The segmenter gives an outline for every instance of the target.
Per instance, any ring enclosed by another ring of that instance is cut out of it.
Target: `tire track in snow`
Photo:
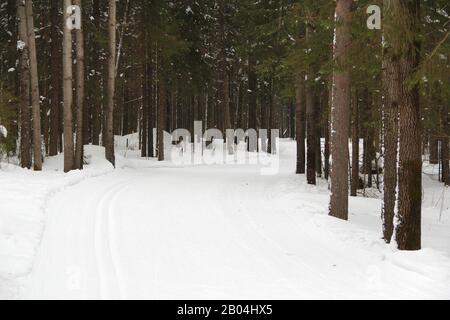
[[[101,198],[95,212],[94,244],[97,270],[99,276],[100,298],[105,300],[108,299],[124,299],[125,287],[121,271],[116,240],[115,226],[115,221],[113,216],[114,208],[120,194],[127,186],[129,181],[127,181],[115,186],[105,194]]]

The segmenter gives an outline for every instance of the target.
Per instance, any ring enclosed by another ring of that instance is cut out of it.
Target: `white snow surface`
[[[304,176],[295,175],[295,142],[281,140],[281,172],[272,176],[261,176],[259,166],[243,165],[225,165],[177,167],[138,157],[139,152],[133,142],[128,152],[119,149],[125,144],[122,138],[117,154],[118,168],[114,170],[103,158],[103,148],[87,146],[90,164],[85,170],[64,174],[59,169],[62,165],[62,156],[46,160],[45,172],[37,173],[4,164],[0,172],[0,298],[41,299],[349,299],[450,299],[450,192],[437,182],[435,166],[424,166],[423,250],[416,252],[401,252],[381,240],[380,200],[359,197],[350,199],[350,222],[339,221],[327,215],[329,194],[326,182],[319,180],[318,187],[306,185]]]
[[[84,171],[74,171],[68,174],[62,174],[63,154],[46,160],[42,172],[38,172],[22,169],[14,165],[3,163],[0,167],[0,299],[20,298],[20,293],[31,271],[38,247],[41,241],[47,220],[46,211],[49,200],[65,189],[82,181],[87,178],[105,174],[113,171],[112,165],[104,159],[104,149],[100,147],[86,146],[85,151],[87,156],[93,160],[91,165],[87,166]]]

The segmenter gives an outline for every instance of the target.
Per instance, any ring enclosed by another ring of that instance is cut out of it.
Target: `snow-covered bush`
[[[0,94],[0,161],[5,160],[7,157],[9,162],[13,156],[14,158],[17,154],[17,148],[18,130],[14,130],[17,126],[17,119],[18,115],[17,110],[14,106],[17,101],[16,97],[5,89],[3,89]],[[3,87],[1,83],[0,82],[0,87]]]
[[[0,169],[1,167],[1,163],[3,159],[4,155],[5,153],[6,155],[6,151],[2,142],[3,139],[7,137],[7,130],[4,126],[0,125]]]
[[[0,136],[5,137],[7,137],[7,130],[4,126],[0,125]]]

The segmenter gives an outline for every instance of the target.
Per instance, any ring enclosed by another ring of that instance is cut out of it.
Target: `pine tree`
[[[102,131],[102,88],[104,87],[103,78],[101,72],[103,71],[101,54],[102,50],[100,33],[102,32],[100,0],[93,0],[92,8],[93,30],[94,36],[92,40],[91,65],[93,72],[89,86],[92,87],[90,105],[90,111],[92,119],[92,129],[91,127],[92,141],[92,145],[100,145],[100,135]]]
[[[61,58],[60,49],[61,45],[59,29],[60,21],[59,15],[60,1],[52,1],[50,13],[51,18],[51,38],[52,40],[50,44],[51,64],[50,69],[51,87],[50,102],[51,100],[50,113],[50,135],[49,156],[56,156],[58,153],[58,144],[61,139],[60,130],[60,92],[61,84],[60,86],[61,76],[60,78],[61,70]]]
[[[384,240],[390,244],[394,230],[394,214],[395,210],[398,167],[397,159],[398,153],[398,117],[400,98],[400,78],[398,60],[400,57],[393,46],[396,40],[390,36],[389,31],[384,35],[385,41],[383,56],[383,85],[384,99],[383,104],[384,152],[384,192],[382,214]],[[384,0],[384,6],[385,10],[389,10],[389,0]],[[385,12],[386,19],[385,23],[389,23],[390,16],[389,12]]]
[[[29,62],[30,75],[31,93],[32,115],[33,131],[33,164],[34,170],[38,171],[42,170],[42,153],[41,149],[42,145],[41,134],[41,125],[40,102],[37,59],[36,45],[34,27],[34,22],[32,0],[25,0],[25,5],[27,29],[28,44]]]
[[[166,78],[162,75],[160,70],[159,74],[161,75],[158,82],[159,101],[158,106],[158,124],[157,122],[158,130],[157,136],[158,140],[158,147],[157,145],[158,153],[158,161],[165,161],[164,144],[164,134],[166,121],[167,103]],[[160,66],[164,66],[163,61],[160,61]]]
[[[17,0],[18,37],[18,42],[17,46],[19,55],[19,67],[20,113],[20,148],[21,166],[24,168],[31,168],[31,129],[30,98],[30,70],[28,62],[29,58],[28,42],[27,25],[25,5],[24,1],[20,0]]]
[[[316,113],[317,103],[314,91],[313,82],[314,72],[311,67],[308,67],[306,82],[306,110],[307,154],[307,164],[306,162],[307,170],[307,180],[308,184],[316,184],[316,140],[317,128],[316,130],[317,122]],[[314,33],[313,28],[308,20],[306,28],[306,39],[308,46],[314,37],[313,34]]]
[[[85,70],[84,45],[83,24],[81,21],[81,28],[76,30],[75,34],[76,36],[76,141],[74,165],[75,169],[83,169],[83,157],[84,133],[83,126],[88,124],[83,124],[84,114],[85,85]],[[74,0],[74,4],[81,8],[81,0]]]
[[[306,121],[305,116],[306,116],[305,107],[305,93],[304,76],[301,72],[297,77],[296,96],[296,130],[297,152],[297,174],[305,174],[305,138],[305,125]]]
[[[391,4],[394,16],[402,18],[404,31],[407,36],[398,38],[399,50],[401,56],[398,62],[400,77],[399,134],[400,147],[399,152],[398,199],[398,225],[396,231],[396,240],[400,250],[421,250],[421,217],[422,195],[422,168],[421,147],[419,143],[421,135],[421,124],[419,88],[417,83],[411,85],[411,81],[420,63],[421,55],[420,31],[421,25],[421,5],[419,0],[392,0]]]
[[[356,89],[354,92],[351,105],[352,105],[351,116],[351,129],[352,151],[352,162],[351,167],[352,171],[351,178],[351,196],[356,197],[357,195],[357,191],[359,187],[359,168],[360,164],[359,145],[360,142],[359,137],[359,119],[358,98],[358,94]]]
[[[334,72],[333,87],[334,96],[331,112],[331,151],[332,157],[331,180],[331,192],[330,215],[344,220],[348,220],[348,174],[349,154],[348,150],[349,134],[350,104],[350,76],[349,67],[345,63],[351,41],[349,26],[351,15],[352,0],[337,0],[336,7],[336,17],[337,23],[336,32],[336,39],[334,51],[337,66]]]
[[[254,55],[251,51],[248,58],[248,90],[249,94],[248,111],[249,109],[248,116],[248,129],[257,129],[257,86],[258,81],[257,76],[255,69],[256,62]],[[258,145],[252,146],[249,142],[248,147],[248,152],[258,152]]]
[[[441,130],[442,134],[441,145],[442,178],[441,180],[446,186],[450,186],[450,178],[449,157],[450,153],[449,146],[449,124],[448,105],[444,100],[440,108],[441,114]]]
[[[141,37],[143,38],[142,45],[143,58],[142,77],[142,102],[142,142],[141,155],[142,157],[153,156],[152,152],[153,147],[149,140],[154,138],[151,133],[152,129],[152,120],[150,107],[151,103],[151,83],[152,79],[151,66],[151,41],[147,27],[148,11],[147,1],[143,0],[141,4],[142,8],[142,29]]]
[[[115,90],[116,62],[116,0],[110,0],[109,5],[108,37],[108,57],[107,80],[106,105],[105,141],[106,159],[114,165],[115,165],[114,142],[114,112]]]
[[[74,148],[72,119],[73,119],[72,113],[73,96],[72,53],[72,31],[66,23],[70,19],[70,15],[67,10],[72,5],[70,0],[64,0],[63,11],[64,9],[63,20],[63,85],[64,121],[64,171],[68,172],[74,169]]]

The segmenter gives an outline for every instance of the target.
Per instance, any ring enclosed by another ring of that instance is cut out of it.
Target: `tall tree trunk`
[[[324,154],[324,179],[328,181],[330,174],[330,131],[329,110],[327,107],[327,112],[325,126],[325,133]]]
[[[430,164],[434,164],[435,165],[439,163],[439,140],[436,134],[436,132],[435,130],[431,130],[431,133],[429,141],[430,157]]]
[[[154,123],[155,105],[153,97],[154,93],[153,77],[152,56],[152,52],[150,48],[149,59],[147,65],[147,69],[146,71],[147,75],[146,79],[147,83],[146,86],[147,90],[148,108],[148,117],[147,121],[148,125],[147,156],[150,157],[154,157],[154,133],[153,131],[154,127]]]
[[[144,61],[142,69],[142,98],[143,96],[142,105],[142,138],[141,157],[148,157],[147,147],[148,149],[148,140],[149,120],[149,115],[148,117],[149,109],[149,97],[148,92],[149,88],[147,87],[148,83],[148,71],[147,73],[148,67],[148,61],[147,42],[147,38],[145,30],[145,33],[143,42],[145,47],[143,50],[144,54]]]
[[[49,119],[50,107],[48,103],[49,99],[46,99],[45,103],[43,105],[43,109],[42,130],[44,149],[44,155],[48,157],[49,151]],[[43,96],[47,98],[49,96],[49,89],[48,80],[46,77],[43,81],[42,89],[43,87],[43,93],[42,91]],[[51,65],[46,63],[43,67],[44,71],[43,70],[43,74],[48,75],[49,73],[48,67]]]
[[[306,167],[305,158],[305,125],[306,121],[305,116],[305,91],[304,76],[301,72],[297,77],[296,96],[296,125],[297,159],[297,165],[296,174],[305,174],[305,165]]]
[[[404,15],[405,34],[413,35],[414,41],[403,36],[403,53],[400,61],[401,101],[399,107],[400,148],[399,153],[399,170],[398,187],[399,191],[398,202],[398,224],[396,230],[396,240],[400,250],[421,250],[421,222],[422,188],[422,170],[421,147],[419,142],[421,138],[421,127],[420,106],[419,89],[418,85],[411,86],[409,82],[420,63],[420,56],[421,44],[419,38],[421,22],[420,0],[398,0],[400,5],[395,9],[403,11],[397,14]]]
[[[315,102],[315,117],[316,121],[315,142],[315,151],[316,169],[317,177],[322,177],[323,172],[322,163],[322,132],[321,125],[322,121],[321,116],[321,109],[322,99],[317,96],[316,95]]]
[[[194,127],[194,122],[199,121],[200,121],[199,110],[199,97],[198,95],[194,95],[193,102],[193,118],[190,125],[192,137],[191,136],[191,141],[194,142],[198,142],[198,140],[193,140],[195,139],[194,134],[195,136]],[[167,122],[167,127],[169,130],[171,122],[171,113],[171,112],[166,112],[167,116],[170,117]],[[171,88],[171,93],[173,90],[173,88]],[[196,137],[199,138],[201,137]]]
[[[442,181],[446,186],[450,186],[450,179],[449,156],[449,120],[447,102],[443,100],[443,104],[441,108],[441,118],[442,136],[441,143],[442,145],[441,150],[442,172]]]
[[[351,96],[350,87],[351,83],[350,76],[350,69],[346,62],[348,58],[348,52],[351,41],[350,27],[352,0],[337,0],[336,9],[336,19],[338,23],[336,30],[336,40],[334,50],[334,55],[339,68],[334,70],[334,94],[333,105],[331,111],[331,120],[332,124],[331,135],[331,150],[332,158],[330,215],[339,219],[348,220],[348,187],[349,143],[350,94]]]
[[[363,147],[364,149],[363,153],[364,170],[364,174],[367,175],[366,185],[368,188],[372,188],[373,184],[372,166],[373,154],[373,137],[371,132],[370,129],[366,129],[366,135],[364,139]]]
[[[166,121],[166,109],[167,105],[166,86],[165,80],[161,73],[160,74],[161,77],[159,81],[159,92],[158,115],[158,135],[157,133],[158,141],[158,161],[165,161],[164,146],[164,133]]]
[[[87,67],[89,67],[92,62],[92,37],[93,39],[92,30],[87,25],[83,25],[82,33],[83,39],[83,43],[84,67],[83,71],[84,71],[83,97],[83,101],[82,132],[82,142],[83,146],[89,145],[93,141],[91,140],[92,116],[92,89],[90,86],[90,81],[92,78],[92,74],[91,76],[92,69],[88,70]],[[83,15],[84,11],[82,11],[82,18],[87,16]],[[83,148],[83,154],[84,152],[84,146]],[[91,17],[90,13],[88,16]],[[86,49],[86,44],[88,46]],[[86,70],[88,72],[86,75]],[[83,156],[84,159],[84,153]]]
[[[208,129],[210,128],[214,128],[215,110],[215,97],[213,92],[210,88],[208,92],[207,115],[207,124],[206,128]],[[178,110],[177,115],[178,118],[180,116],[179,109],[176,110]]]
[[[19,55],[19,76],[20,98],[20,151],[21,167],[30,169],[32,164],[31,161],[31,124],[30,101],[30,72],[28,62],[29,58],[28,51],[28,42],[25,3],[21,0],[17,0],[18,37],[18,41],[19,45],[17,46]]]
[[[142,109],[142,120],[141,122],[142,126],[141,130],[142,138],[141,157],[147,157],[148,155],[147,149],[148,147],[148,129],[149,131],[148,115],[149,107],[147,90],[148,90],[146,85],[147,83],[147,77],[146,72],[147,74],[147,68],[146,63],[144,63],[143,70],[143,75],[142,94],[143,98]]]
[[[175,81],[174,86],[172,93],[171,102],[171,115],[172,113],[171,120],[171,131],[175,131],[173,130],[177,129],[177,110],[178,90],[178,81]]]
[[[141,3],[142,7],[142,25],[143,30],[141,35],[143,39],[142,44],[143,61],[142,72],[142,137],[142,141],[141,156],[145,157],[149,156],[150,150],[148,150],[149,146],[149,132],[152,130],[150,120],[149,113],[151,96],[149,93],[150,90],[149,83],[151,83],[151,79],[149,79],[150,74],[148,73],[149,65],[151,62],[151,57],[149,48],[151,47],[151,42],[148,33],[147,27],[148,12],[147,1],[143,0]]]
[[[397,158],[398,152],[398,117],[400,98],[398,58],[394,53],[388,41],[392,41],[387,34],[383,55],[383,91],[384,99],[383,104],[384,162],[384,182],[382,215],[383,227],[383,235],[384,239],[387,243],[391,242],[394,230],[394,222],[398,168]],[[385,8],[388,8],[390,0],[385,0]]]
[[[31,91],[31,95],[33,127],[33,150],[34,170],[38,171],[42,170],[42,148],[41,125],[40,104],[39,83],[37,61],[37,56],[35,38],[32,0],[26,0],[26,17],[27,25],[28,45],[30,69]]]
[[[229,76],[225,66],[225,68],[223,76],[224,83],[223,81],[223,91],[224,105],[223,103],[224,109],[224,130],[231,129],[232,127],[231,117],[230,106],[230,93]],[[190,122],[189,124],[189,128],[191,126]]]
[[[268,102],[270,94],[269,95],[269,90],[268,86],[265,85],[261,94],[261,128],[264,129],[269,130],[269,102]],[[265,152],[269,151],[268,150],[268,134],[264,137],[263,135],[261,138],[261,149]]]
[[[270,81],[270,85],[268,101],[269,104],[267,112],[268,112],[268,137],[267,152],[271,154],[276,154],[277,150],[276,149],[276,142],[275,138],[272,134],[272,129],[276,129],[275,114],[275,97],[274,78],[272,74]]]
[[[351,130],[352,148],[352,160],[351,189],[351,196],[356,197],[359,184],[359,126],[358,95],[357,90],[355,87],[352,102]]]
[[[74,151],[72,118],[73,119],[72,113],[73,95],[72,55],[72,35],[71,31],[67,26],[66,22],[69,17],[67,12],[67,8],[72,5],[70,0],[64,0],[63,15],[63,80],[64,114],[64,171],[68,172],[74,169]]]
[[[223,125],[224,131],[222,132],[226,133],[226,130],[234,128],[232,126],[231,116],[230,103],[230,85],[229,76],[228,72],[225,66],[224,83],[224,127]],[[234,147],[233,149],[234,139],[231,141],[226,141],[227,143],[227,151],[230,155],[234,153]],[[226,134],[224,134],[225,139],[226,138]],[[192,131],[193,133],[193,127],[192,129],[191,133]]]
[[[296,107],[295,102],[293,99],[289,104],[289,137],[291,140],[295,140],[296,136],[295,127],[295,117]]]
[[[328,89],[327,95],[328,97],[325,132],[325,142],[324,159],[325,163],[324,168],[324,177],[328,182],[330,175],[330,155],[331,157],[330,142],[331,134],[330,130],[331,120],[330,122],[331,116],[331,111],[333,100],[333,89],[332,91],[333,83],[332,85],[333,80],[331,76],[330,78],[330,82],[327,87]]]
[[[307,183],[309,184],[316,185],[316,135],[317,131],[316,126],[316,122],[317,122],[315,109],[316,107],[316,100],[314,94],[312,85],[313,73],[312,68],[308,67],[307,77],[306,82],[306,125],[307,141],[306,143],[307,147],[306,156],[307,160],[306,167],[307,167],[306,172]],[[310,43],[313,36],[313,31],[311,26],[308,21],[306,28],[306,39],[307,43]]]
[[[7,8],[6,9],[4,21],[6,22],[4,25],[6,30],[9,34],[9,40],[6,46],[6,55],[2,56],[9,61],[16,61],[17,55],[17,42],[18,38],[17,27],[17,7],[16,9],[17,0],[8,0],[2,2],[8,2],[3,6]],[[12,72],[7,75],[4,83],[7,83],[14,87],[13,92],[19,96],[18,87],[19,87],[17,74]],[[9,135],[16,137],[18,136],[18,123],[15,123],[10,126]],[[1,89],[4,86],[0,86],[0,91]]]
[[[116,0],[109,0],[109,10],[108,33],[108,71],[106,100],[106,117],[105,140],[106,159],[115,166],[114,136],[114,112],[115,90],[115,79],[116,57]]]
[[[60,2],[58,1],[52,1],[50,14],[51,16],[51,68],[51,95],[50,118],[50,135],[49,156],[54,156],[58,154],[58,142],[61,138],[60,133],[60,79],[61,58],[60,51],[60,37],[58,28],[60,24],[59,12]]]
[[[373,175],[372,173],[373,169],[372,164],[375,157],[374,142],[374,132],[372,120],[373,118],[373,107],[371,97],[367,88],[364,91],[364,100],[365,106],[364,111],[365,120],[364,124],[365,128],[364,143],[363,159],[364,165],[364,174],[367,175],[367,187],[372,189],[373,185]]]
[[[88,124],[83,124],[84,111],[85,81],[85,70],[84,47],[84,42],[83,27],[81,24],[81,28],[76,30],[76,101],[76,137],[75,158],[74,163],[75,169],[83,169],[83,153],[84,140],[83,135],[84,133],[83,126]],[[81,0],[74,0],[74,4],[79,6],[81,9]]]
[[[248,128],[256,130],[257,124],[257,77],[256,73],[254,69],[256,63],[253,54],[250,54],[248,62],[249,64],[248,69],[249,67],[248,74],[248,91],[249,89],[248,106],[249,110],[248,115]],[[248,143],[248,152],[258,152],[258,145],[251,146],[251,143]],[[241,90],[239,90],[239,97],[241,97]],[[238,105],[241,106],[241,104]]]
[[[90,111],[92,118],[92,145],[100,145],[100,135],[102,131],[102,87],[101,85],[102,81],[102,77],[100,73],[102,66],[100,55],[100,45],[98,39],[94,38],[92,50],[92,59],[93,67],[95,72],[92,79],[93,80],[92,87],[93,85],[92,100],[90,103]],[[101,15],[100,4],[100,0],[93,0],[92,11],[92,15],[94,19],[94,25],[96,32],[100,32],[100,23]]]
[[[306,94],[306,118],[307,144],[307,164],[306,162],[307,170],[307,183],[314,185],[316,184],[316,128],[315,105],[315,99],[314,94],[310,85],[307,85]]]
[[[124,91],[123,95],[124,105],[123,115],[122,122],[122,136],[125,136],[131,133],[129,124],[130,120],[130,112],[131,106],[129,105],[130,97],[130,86],[128,82],[129,81],[124,81]]]

